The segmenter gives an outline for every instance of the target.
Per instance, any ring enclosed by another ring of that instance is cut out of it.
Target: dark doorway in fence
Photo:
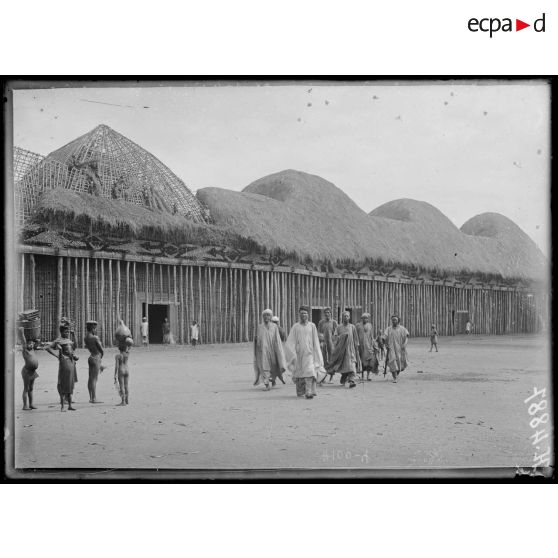
[[[162,344],[163,340],[163,334],[162,329],[164,318],[170,318],[169,305],[155,304],[148,304],[144,303],[143,305],[144,315],[148,316],[149,330],[149,340],[150,344]]]
[[[469,311],[457,311],[456,315],[455,326],[455,334],[466,334],[466,325],[469,320]]]
[[[323,317],[322,314],[323,310],[320,308],[312,308],[311,311],[311,320],[317,327],[319,322]]]

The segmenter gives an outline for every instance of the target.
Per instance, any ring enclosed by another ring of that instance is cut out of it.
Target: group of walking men
[[[385,350],[385,367],[390,369],[393,383],[396,383],[399,375],[407,366],[407,344],[409,333],[400,323],[397,315],[391,316],[391,326],[376,335],[370,321],[370,314],[362,313],[361,320],[355,327],[350,321],[350,313],[346,311],[342,313],[342,321],[339,325],[332,317],[331,308],[324,309],[324,317],[317,326],[309,320],[309,308],[302,305],[299,309],[299,321],[293,325],[283,346],[284,334],[271,310],[267,309],[262,314],[263,322],[258,326],[254,340],[254,359],[255,385],[263,383],[266,391],[276,384],[277,379],[284,383],[283,373],[289,370],[295,383],[297,396],[311,399],[317,395],[316,386],[329,376],[330,384],[335,373],[341,374],[340,383],[351,388],[356,387],[357,373],[367,373],[367,380],[370,380],[370,373],[378,375],[380,362]]]

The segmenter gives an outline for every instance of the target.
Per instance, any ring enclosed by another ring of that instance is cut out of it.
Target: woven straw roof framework
[[[26,218],[43,190],[60,187],[79,192],[86,192],[105,198],[120,199],[139,205],[188,217],[196,222],[205,222],[207,218],[205,210],[185,184],[173,172],[154,156],[130,140],[105,125],[99,125],[95,129],[58,149],[23,172],[17,189],[24,191],[29,201],[26,206],[25,216]]]
[[[22,225],[29,217],[40,195],[44,190],[53,188],[65,178],[65,171],[62,165],[57,161],[45,161],[44,156],[18,147],[14,147],[13,171],[15,188],[14,196],[15,200],[16,220],[17,224]]]

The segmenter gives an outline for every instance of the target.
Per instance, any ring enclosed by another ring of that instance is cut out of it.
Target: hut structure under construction
[[[103,344],[111,346],[119,315],[129,326],[138,344],[141,316],[149,316],[151,342],[160,342],[162,318],[168,317],[177,343],[189,343],[188,326],[195,319],[200,325],[202,342],[211,343],[251,341],[263,309],[270,307],[287,329],[296,321],[299,304],[311,305],[311,320],[318,322],[326,305],[332,308],[335,319],[347,308],[355,322],[367,310],[375,327],[384,328],[395,311],[413,336],[427,336],[433,322],[441,335],[463,334],[467,320],[473,323],[475,333],[494,334],[538,332],[548,324],[547,261],[535,244],[516,224],[500,214],[486,213],[472,218],[459,229],[431,204],[407,199],[391,201],[367,214],[336,186],[317,176],[289,169],[257,180],[240,192],[206,187],[195,194],[156,157],[103,124],[45,157],[17,148],[14,153],[14,181],[17,223],[19,227],[18,262],[18,309],[40,309],[43,340],[56,337],[59,318],[67,315],[73,322],[81,344],[86,320],[97,319]]]

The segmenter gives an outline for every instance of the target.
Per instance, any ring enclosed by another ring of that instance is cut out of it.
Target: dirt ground
[[[296,398],[294,384],[279,385],[268,393],[253,385],[251,344],[203,345],[194,350],[188,346],[133,348],[130,357],[130,406],[118,407],[119,398],[113,384],[114,350],[107,350],[104,361],[110,367],[99,377],[98,394],[102,404],[89,405],[87,389],[87,352],[79,349],[78,380],[74,394],[77,411],[60,413],[56,388],[57,360],[42,351],[38,351],[40,364],[35,387],[35,411],[21,411],[21,354],[16,355],[15,410],[15,455],[17,468],[180,468],[184,469],[287,468],[438,468],[531,466],[536,450],[529,437],[534,433],[525,399],[537,388],[546,387],[550,407],[551,385],[547,338],[528,336],[469,337],[439,338],[440,353],[428,353],[428,339],[411,339],[409,345],[410,366],[396,385],[380,376],[349,389],[339,385],[339,376],[319,389],[316,399]],[[545,451],[548,439],[541,443],[540,452]]]

